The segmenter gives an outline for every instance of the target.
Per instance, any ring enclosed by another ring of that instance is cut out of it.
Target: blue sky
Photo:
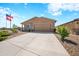
[[[56,25],[56,26],[62,24],[73,20],[77,18],[79,18],[79,3],[0,3],[0,27],[5,27],[6,26],[6,22],[5,15],[7,14],[11,14],[13,17],[12,24],[16,24],[16,25],[20,26],[20,23],[31,18],[36,16],[39,17],[45,17],[57,20]],[[7,22],[7,26],[8,28],[10,24],[8,20]]]

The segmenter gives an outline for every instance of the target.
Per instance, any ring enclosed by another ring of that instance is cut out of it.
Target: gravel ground
[[[17,32],[19,33],[15,33],[9,36],[8,39],[21,35],[27,33],[25,32]]]
[[[71,56],[79,56],[79,35],[70,34],[69,37],[68,36],[64,42],[61,41],[60,36],[61,35],[56,34],[56,36],[59,40],[61,43],[65,48]]]

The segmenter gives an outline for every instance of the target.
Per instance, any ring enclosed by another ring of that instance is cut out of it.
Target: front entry
[[[24,31],[29,31],[29,32],[33,30],[32,25],[33,24],[29,24],[24,27]]]

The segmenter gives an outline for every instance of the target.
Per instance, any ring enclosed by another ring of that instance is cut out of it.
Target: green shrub
[[[7,30],[7,28],[6,27],[2,27],[1,30]]]
[[[61,26],[57,28],[57,30],[58,34],[62,37],[61,38],[63,42],[64,40],[69,34],[67,28],[63,26]]]
[[[0,41],[2,41],[6,39],[7,39],[7,38],[10,34],[7,30],[3,30],[1,31],[0,32]]]
[[[2,41],[8,38],[7,37],[7,36],[3,37],[0,37],[0,41]]]
[[[6,30],[2,30],[1,32],[0,30],[0,35],[1,37],[8,36],[11,34]]]
[[[18,32],[16,28],[14,28],[13,27],[12,32],[17,33]]]

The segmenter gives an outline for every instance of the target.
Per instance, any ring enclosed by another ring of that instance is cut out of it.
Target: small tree
[[[60,26],[60,28],[59,26],[57,30],[61,37],[62,41],[66,40],[65,39],[69,34],[67,28],[63,26]]]
[[[17,28],[17,25],[13,24],[13,28]]]
[[[17,30],[17,25],[13,24],[12,32],[15,33],[19,32]]]

